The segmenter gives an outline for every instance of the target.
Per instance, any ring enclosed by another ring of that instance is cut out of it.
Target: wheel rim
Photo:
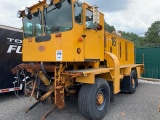
[[[96,104],[97,108],[99,111],[103,110],[106,104],[106,94],[104,90],[105,89],[101,89],[97,92],[96,99]]]

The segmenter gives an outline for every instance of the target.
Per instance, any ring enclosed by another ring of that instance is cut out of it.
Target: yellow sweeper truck
[[[104,31],[104,14],[98,11],[98,6],[93,6],[79,0],[44,0],[37,3],[30,7],[26,7],[26,9],[18,11],[17,16],[22,18],[23,24],[23,32],[24,36],[22,48],[22,60],[24,63],[16,66],[12,71],[13,73],[17,75],[16,80],[20,82],[24,82],[25,86],[24,90],[26,94],[29,94],[37,100],[37,102],[26,110],[27,113],[39,103],[44,101],[53,105],[52,109],[47,112],[41,119],[46,119],[49,114],[57,107],[61,109],[65,107],[65,96],[78,96],[78,107],[81,114],[88,119],[98,120],[104,117],[108,109],[110,102],[114,100],[114,95],[122,91],[125,92],[134,93],[138,84],[138,79],[143,71],[143,64],[134,64],[134,43],[114,34],[109,33]]]

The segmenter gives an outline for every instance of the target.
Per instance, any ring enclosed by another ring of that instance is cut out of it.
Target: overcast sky
[[[91,5],[96,5],[98,6],[100,11],[102,11],[105,15],[105,20],[108,24],[113,25],[116,29],[117,30],[121,30],[127,32],[132,32],[137,34],[141,34],[145,33],[150,25],[155,21],[160,20],[160,0],[84,0],[87,2]],[[0,24],[10,26],[19,28],[22,26],[21,19],[17,18],[16,15],[17,11],[25,9],[25,7],[30,6],[39,1],[40,0],[0,0]]]

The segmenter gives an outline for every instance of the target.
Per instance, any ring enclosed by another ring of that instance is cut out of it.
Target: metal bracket
[[[26,110],[26,114],[27,113],[31,110],[37,105],[41,102],[45,100],[49,95],[52,95],[50,94],[54,92],[54,89],[53,88],[51,89],[40,98],[39,100]]]
[[[54,78],[55,78],[54,81],[55,93],[54,91],[55,96],[54,94],[55,98],[55,105],[57,105],[57,107],[61,109],[65,107],[64,96],[64,83],[63,76],[60,74],[64,71],[64,67],[61,63],[60,66],[61,67],[55,67],[55,71],[54,75],[55,73]]]

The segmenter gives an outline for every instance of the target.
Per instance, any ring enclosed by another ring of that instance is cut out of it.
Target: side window
[[[74,8],[75,18],[75,22],[80,23],[78,24],[82,24],[82,7],[80,7],[76,4],[74,4]]]
[[[93,12],[87,9],[86,10],[86,27],[89,28],[94,28],[93,19]]]

